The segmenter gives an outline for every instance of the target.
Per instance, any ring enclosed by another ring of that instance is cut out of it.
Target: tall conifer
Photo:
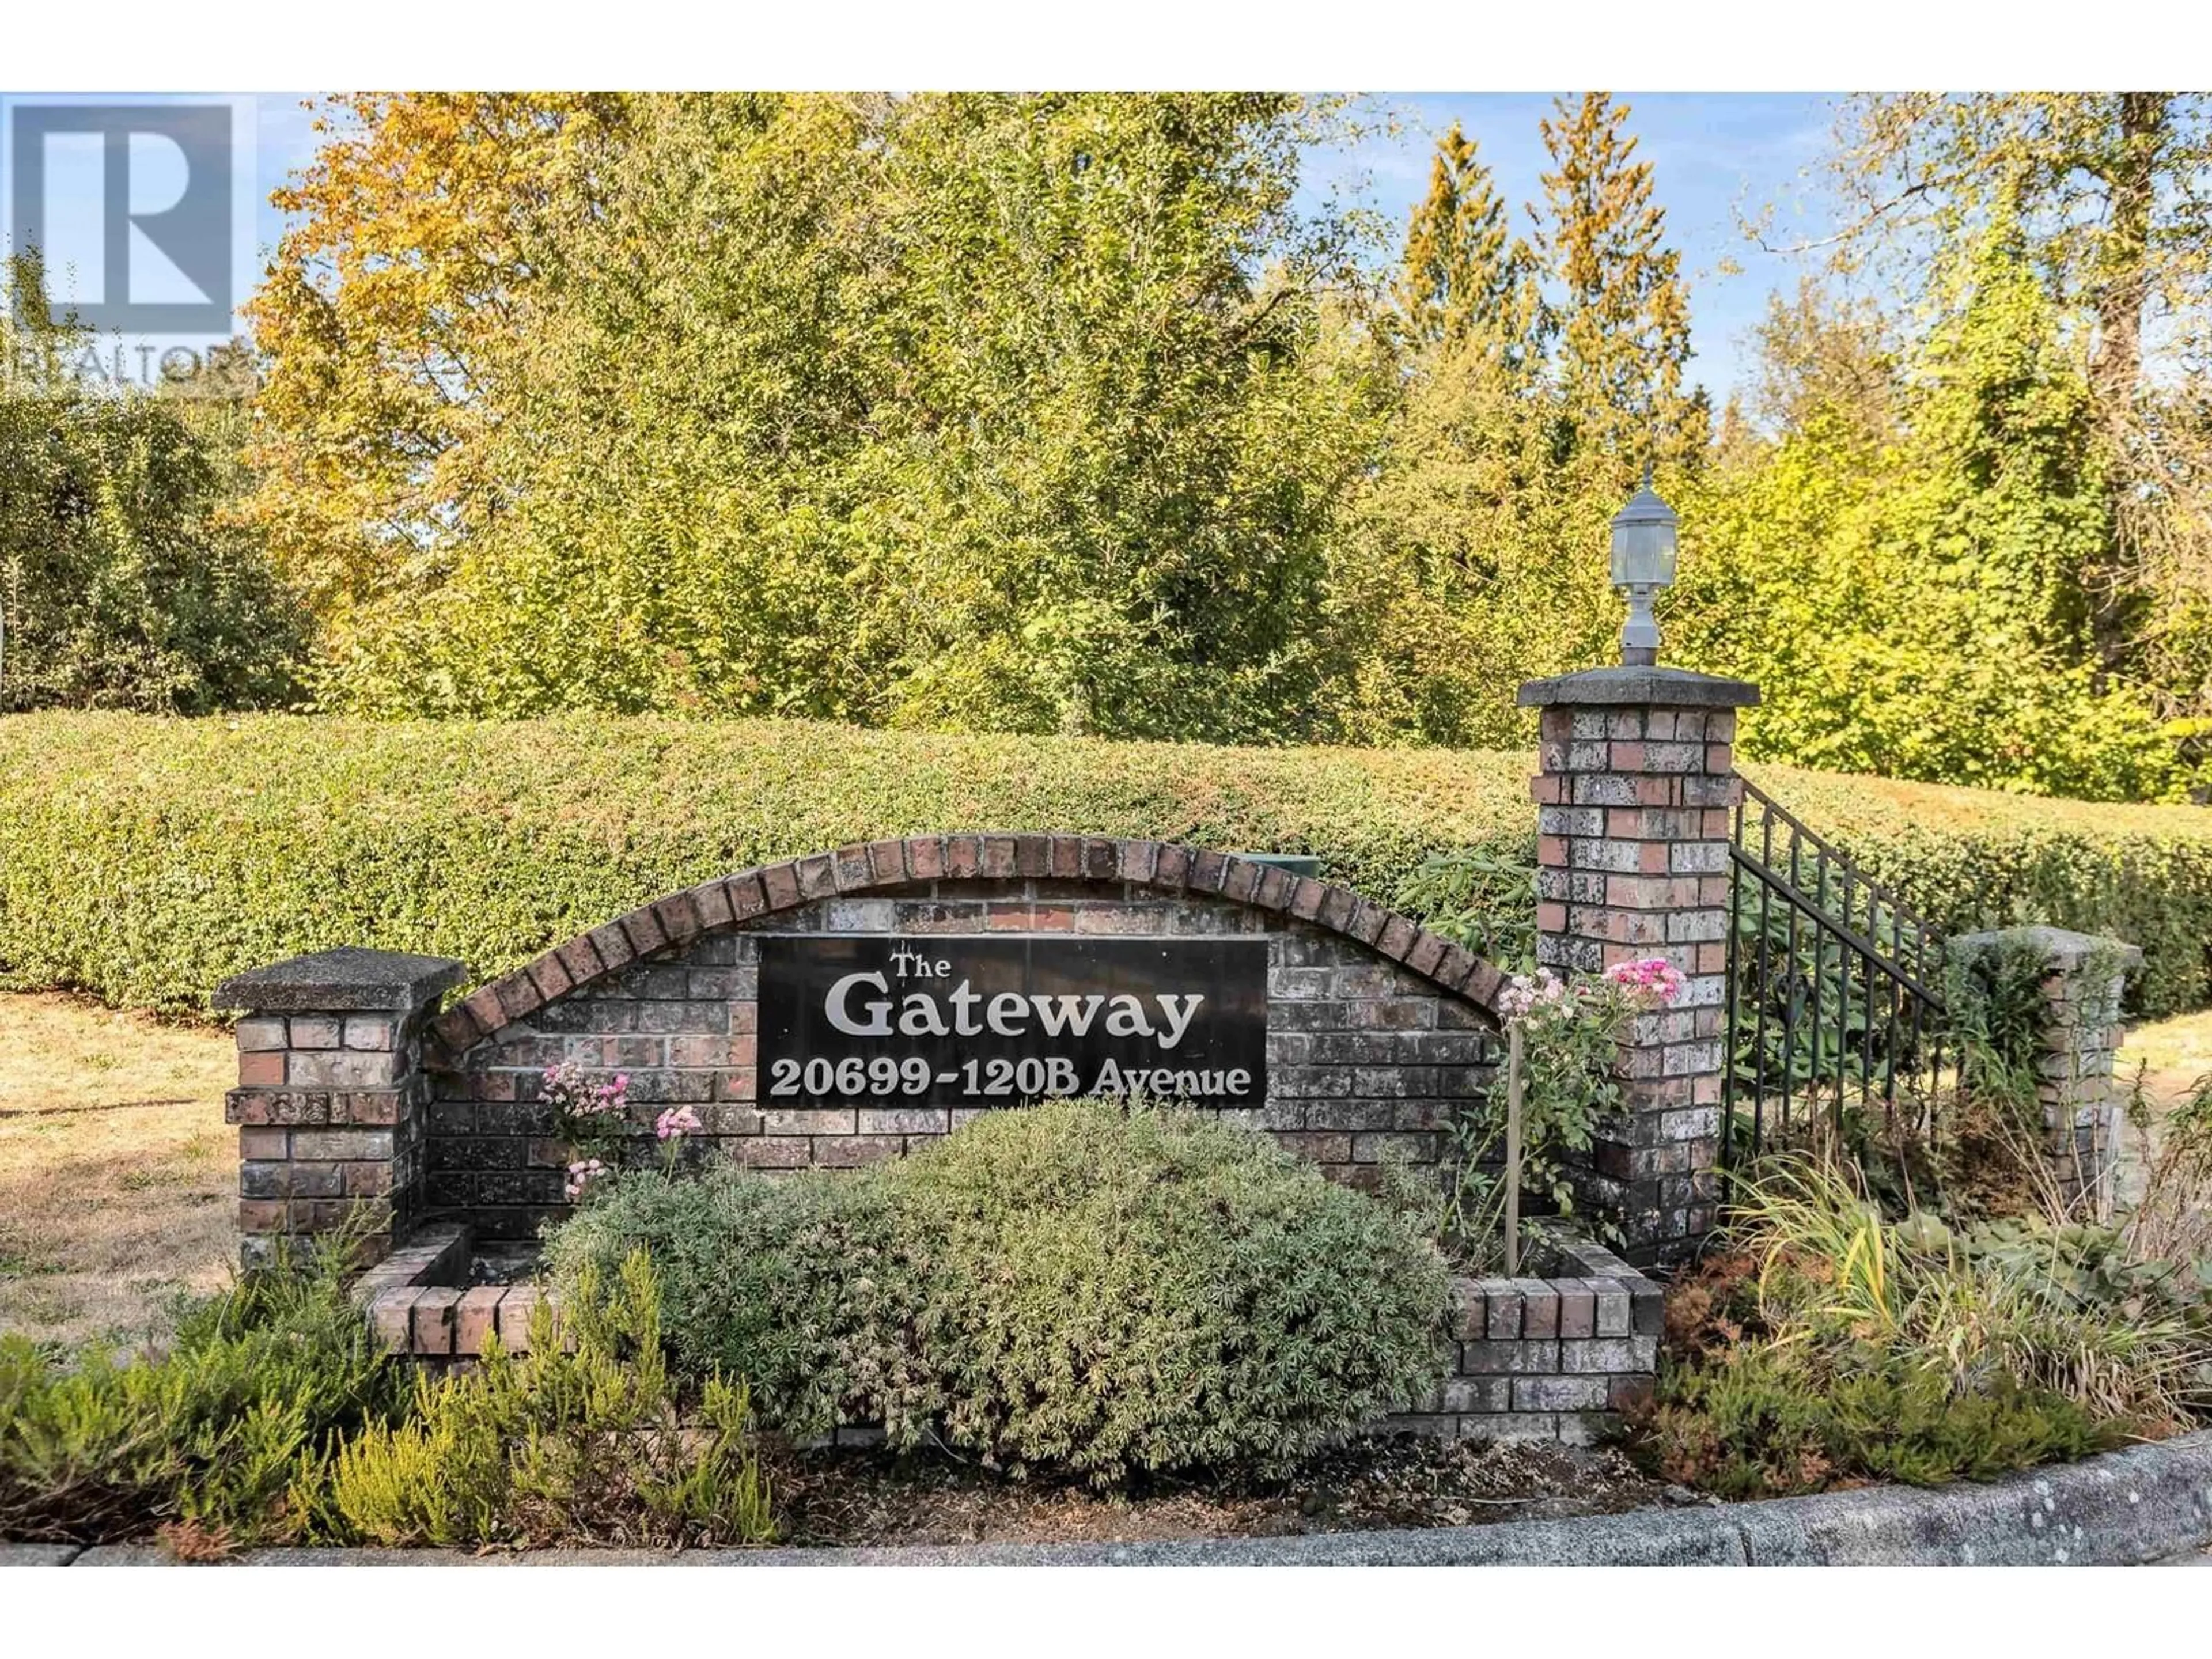
[[[1530,253],[1525,243],[1509,234],[1505,208],[1489,169],[1480,159],[1478,145],[1455,121],[1437,146],[1427,195],[1415,208],[1409,224],[1396,295],[1400,324],[1407,342],[1418,349],[1460,343],[1479,334],[1496,345],[1498,356],[1516,362],[1528,360],[1537,343]]]
[[[1558,100],[1556,116],[1539,124],[1553,166],[1540,176],[1547,202],[1538,218],[1536,252],[1553,289],[1549,301],[1557,331],[1559,370],[1579,445],[1615,452],[1630,471],[1648,455],[1662,462],[1687,462],[1701,453],[1706,442],[1701,403],[1682,386],[1690,346],[1687,300],[1678,252],[1665,244],[1665,211],[1653,202],[1652,164],[1637,158],[1638,139],[1625,130],[1630,108],[1603,91]]]

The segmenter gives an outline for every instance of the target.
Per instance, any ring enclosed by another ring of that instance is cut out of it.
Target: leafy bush
[[[198,1011],[224,975],[292,953],[348,942],[459,957],[486,977],[638,903],[731,869],[873,836],[982,827],[1156,836],[1208,845],[1316,853],[1329,879],[1389,896],[1431,855],[1473,848],[1494,865],[1525,866],[1530,841],[1529,757],[1518,753],[1278,749],[893,732],[804,722],[599,719],[503,724],[392,723],[272,716],[191,721],[51,713],[0,720],[0,984],[87,988],[112,1003]],[[2146,948],[2139,1006],[2152,1014],[2203,1001],[2212,985],[2212,816],[2188,809],[2100,806],[1761,768],[1758,778],[1947,928],[2030,918],[2118,934]],[[1485,936],[1508,954],[1534,912],[1528,887],[1469,865],[1461,872],[1498,912]],[[1451,914],[1451,897],[1411,889],[1400,896],[1431,915]]]
[[[925,1305],[919,1250],[901,1240],[900,1215],[889,1184],[879,1173],[803,1170],[775,1179],[722,1169],[703,1180],[676,1180],[657,1172],[635,1172],[615,1181],[549,1238],[546,1259],[556,1281],[574,1287],[586,1273],[611,1272],[635,1249],[648,1253],[660,1288],[666,1344],[679,1372],[699,1376],[720,1369],[746,1376],[763,1422],[797,1435],[826,1433],[840,1419],[925,1421],[939,1403],[924,1375],[910,1334]]]
[[[795,1433],[820,1432],[838,1415],[882,1421],[893,1444],[909,1446],[933,1433],[1000,1466],[1063,1466],[1108,1483],[1133,1471],[1199,1466],[1279,1468],[1432,1382],[1445,1277],[1436,1253],[1366,1197],[1336,1186],[1267,1139],[1193,1114],[1064,1101],[986,1116],[915,1157],[852,1175],[779,1179],[732,1170],[690,1188],[639,1175],[565,1224],[549,1246],[556,1276],[569,1284],[641,1247],[651,1251],[668,1285],[670,1344],[686,1370],[710,1364],[756,1379],[764,1418]]]
[[[1946,1376],[1893,1352],[1865,1349],[1849,1357],[1757,1344],[1724,1352],[1702,1364],[1667,1369],[1646,1425],[1646,1453],[1666,1476],[1735,1500],[1814,1492],[1840,1480],[1893,1480],[1922,1486],[1981,1479],[2050,1462],[2075,1459],[2118,1443],[2119,1432],[2065,1397],[1999,1377],[1984,1389],[1958,1391]]]
[[[1546,969],[1513,977],[1498,1001],[1498,1012],[1524,1037],[1518,1191],[1537,1201],[1520,1228],[1524,1248],[1543,1245],[1577,1210],[1570,1164],[1585,1160],[1598,1126],[1618,1109],[1621,1090],[1615,1073],[1620,1049],[1634,1020],[1664,1011],[1681,993],[1682,975],[1662,957],[1619,963],[1601,974],[1562,981]],[[1447,1125],[1445,1177],[1440,1200],[1435,1174],[1396,1159],[1385,1164],[1382,1196],[1395,1211],[1433,1234],[1456,1267],[1476,1273],[1505,1273],[1506,1207],[1513,1186],[1507,1175],[1508,1090],[1499,1087],[1459,1106]],[[1618,1232],[1601,1215],[1590,1218],[1601,1237]]]
[[[758,1542],[771,1533],[767,1490],[752,1453],[747,1391],[708,1372],[696,1391],[673,1389],[663,1364],[656,1286],[643,1255],[621,1264],[611,1286],[583,1272],[564,1322],[534,1322],[532,1353],[518,1362],[494,1351],[479,1370],[435,1378],[389,1360],[346,1291],[347,1249],[322,1249],[303,1272],[287,1261],[185,1310],[167,1353],[122,1362],[98,1350],[62,1364],[20,1336],[0,1334],[0,1540],[93,1543],[160,1535],[182,1559],[214,1559],[240,1546],[308,1540],[395,1545],[584,1542],[665,1544]]]
[[[35,258],[0,260],[0,710],[61,707],[191,714],[288,702],[309,629],[297,599],[276,576],[259,540],[225,518],[234,489],[235,429],[246,419],[241,402],[94,390],[65,368],[102,349],[90,330],[46,325],[49,301]],[[244,356],[217,347],[210,362],[241,363]]]
[[[1536,840],[1532,822],[1520,844],[1508,847],[1482,844],[1452,848],[1425,858],[1400,881],[1391,899],[1395,908],[1423,919],[1431,929],[1507,969],[1523,973],[1534,969],[1536,933],[1534,903]]]
[[[0,1335],[0,1539],[92,1543],[143,1535],[158,1522],[181,1522],[228,1542],[246,1543],[287,1535],[296,1520],[285,1501],[296,1477],[331,1431],[379,1421],[404,1398],[398,1377],[343,1291],[343,1252],[322,1251],[309,1272],[258,1273],[184,1313],[173,1346],[162,1357],[127,1361],[96,1350],[61,1364],[20,1335]]]
[[[532,1321],[529,1354],[510,1359],[493,1338],[480,1368],[439,1378],[421,1375],[410,1412],[397,1423],[369,1423],[302,1473],[293,1501],[320,1538],[390,1547],[599,1543],[668,1546],[760,1543],[773,1535],[767,1486],[751,1447],[748,1391],[709,1373],[695,1401],[681,1402],[664,1365],[658,1285],[643,1251],[626,1258],[611,1285],[584,1269],[563,1316],[542,1304]]]
[[[1434,1339],[1446,1291],[1441,1261],[1367,1198],[1335,1185],[1267,1139],[1200,1115],[1073,1104],[990,1115],[891,1173],[932,1251],[922,1352],[945,1393],[946,1432],[1000,1462],[1060,1463],[1111,1478],[1131,1468],[1285,1464],[1435,1380]]]
[[[2015,1218],[1957,1232],[1924,1211],[1893,1223],[1838,1169],[1796,1159],[1778,1161],[1741,1186],[1734,1226],[1745,1251],[1717,1257],[1670,1296],[1667,1350],[1646,1444],[1663,1472],[1735,1498],[1810,1491],[1839,1480],[1893,1479],[1921,1485],[1974,1478],[2193,1426],[2212,1397],[2212,1334],[2200,1271],[2142,1257],[2121,1230]]]

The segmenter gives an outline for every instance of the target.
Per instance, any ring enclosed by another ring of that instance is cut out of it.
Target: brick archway
[[[553,1002],[669,948],[827,898],[886,894],[926,882],[1050,878],[1220,899],[1284,915],[1351,939],[1474,1007],[1494,1026],[1504,976],[1496,966],[1408,918],[1351,891],[1247,858],[1167,842],[1071,835],[963,833],[878,840],[740,871],[662,897],[556,946],[520,969],[478,988],[434,1022],[432,1033],[447,1055],[455,1056]]]

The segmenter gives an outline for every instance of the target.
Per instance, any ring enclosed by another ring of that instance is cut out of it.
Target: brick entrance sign
[[[530,1239],[564,1213],[565,1152],[540,1090],[548,1067],[573,1064],[589,1082],[622,1074],[639,1120],[683,1105],[702,1126],[687,1152],[765,1170],[847,1167],[909,1152],[981,1113],[1048,1094],[1133,1092],[1177,1099],[1278,1139],[1342,1182],[1375,1187],[1389,1161],[1439,1166],[1454,1117],[1493,1085],[1501,970],[1375,901],[1266,860],[1160,841],[975,832],[878,840],[736,872],[660,899],[580,934],[440,1012],[460,963],[350,949],[295,959],[226,982],[218,1002],[247,1011],[240,1026],[240,1223],[248,1263],[271,1260],[283,1237],[325,1230],[364,1211],[386,1265],[362,1283],[376,1328],[393,1347],[431,1358],[470,1354],[485,1330],[514,1340],[537,1288],[468,1284],[476,1245]],[[1685,1004],[1638,1021],[1621,1054],[1628,1104],[1579,1172],[1584,1212],[1620,1229],[1633,1261],[1673,1255],[1712,1220],[1732,723],[1750,688],[1667,670],[1601,671],[1523,688],[1543,715],[1539,959],[1564,971],[1662,953],[1689,976]],[[1650,1387],[1657,1329],[1656,1290],[1616,1255],[1572,1245],[1538,1278],[1457,1282],[1438,1390],[1400,1422],[1439,1434],[1586,1437]]]
[[[380,1160],[393,1216],[465,1222],[480,1238],[526,1238],[562,1212],[562,1153],[538,1092],[545,1068],[571,1061],[593,1078],[621,1073],[644,1117],[675,1103],[691,1107],[709,1151],[755,1169],[847,1166],[905,1152],[978,1114],[1040,1095],[1140,1090],[1270,1133],[1341,1180],[1372,1185],[1386,1157],[1434,1165],[1454,1111],[1486,1088],[1498,1057],[1493,1007],[1504,978],[1494,966],[1367,899],[1259,860],[1170,843],[1066,836],[971,834],[879,841],[739,872],[661,899],[568,941],[433,1018],[459,965],[364,951],[341,952],[348,991],[338,993],[329,953],[245,975],[222,988],[224,1003],[252,1010],[240,1026],[241,1218],[251,1257],[267,1255],[267,1238],[331,1225],[352,1182],[366,1197],[377,1177],[352,1166]],[[351,1003],[374,1006],[385,1048],[349,1050]]]
[[[852,1165],[908,1152],[981,1112],[1046,1094],[1138,1091],[1176,1098],[1278,1138],[1341,1180],[1372,1186],[1388,1159],[1436,1164],[1454,1114],[1491,1085],[1501,971],[1377,902],[1261,859],[1158,841],[981,832],[878,840],[739,872],[666,896],[574,938],[440,1013],[461,964],[366,951],[326,951],[238,976],[219,988],[219,1006],[240,1008],[240,1080],[229,1109],[241,1130],[240,1219],[249,1261],[267,1258],[276,1238],[325,1230],[365,1204],[385,1222],[384,1243],[423,1217],[467,1224],[481,1238],[528,1238],[563,1212],[563,1154],[538,1091],[546,1068],[569,1062],[590,1078],[623,1074],[641,1115],[688,1105],[711,1152],[763,1170]],[[1595,971],[1631,956],[1665,955],[1689,980],[1679,1006],[1638,1020],[1621,1054],[1627,1104],[1578,1173],[1585,1211],[1618,1224],[1632,1261],[1678,1255],[1714,1220],[1735,710],[1757,699],[1744,684],[1662,668],[1611,668],[1527,684],[1521,701],[1540,708],[1538,959],[1556,969]]]

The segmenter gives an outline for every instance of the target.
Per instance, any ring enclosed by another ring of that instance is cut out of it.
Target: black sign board
[[[1010,1104],[1045,1097],[1133,1094],[1215,1106],[1257,1106],[1264,1101],[1267,941],[1256,939],[1171,939],[1020,935],[889,937],[763,935],[760,956],[757,1102],[766,1109],[862,1099],[935,1106]]]

